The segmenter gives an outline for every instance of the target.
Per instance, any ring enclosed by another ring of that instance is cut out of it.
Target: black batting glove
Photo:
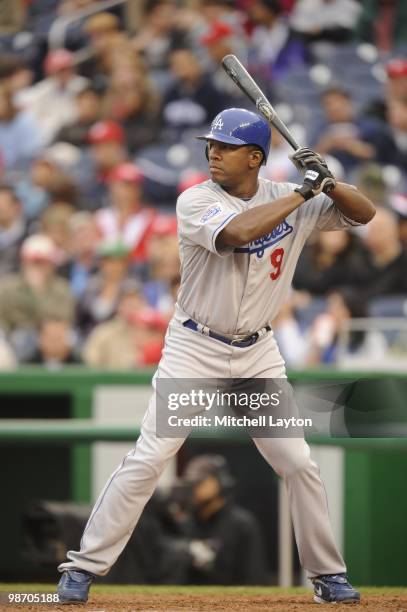
[[[317,163],[310,163],[308,166],[304,176],[303,185],[295,190],[303,196],[305,200],[307,200],[323,192],[328,195],[336,185],[336,180],[328,168],[324,165]]]
[[[300,172],[304,172],[309,166],[316,163],[321,165],[327,168],[327,164],[324,158],[319,154],[311,149],[306,147],[302,147],[298,149],[291,155],[289,157],[295,166]]]

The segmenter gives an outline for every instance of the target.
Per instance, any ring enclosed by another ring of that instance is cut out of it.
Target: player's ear
[[[257,149],[253,149],[249,154],[249,166],[252,168],[260,167],[263,161],[263,154],[261,150]]]

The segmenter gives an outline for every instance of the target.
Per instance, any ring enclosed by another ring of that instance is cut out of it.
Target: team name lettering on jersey
[[[262,258],[266,249],[272,246],[293,232],[293,227],[285,220],[269,233],[252,242],[246,247],[241,247],[234,249],[234,252],[242,253],[257,254],[257,258]]]

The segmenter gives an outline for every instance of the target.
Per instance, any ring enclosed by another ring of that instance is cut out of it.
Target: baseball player
[[[305,170],[303,185],[276,183],[258,177],[259,171],[269,152],[271,135],[269,124],[261,117],[247,110],[233,108],[222,111],[213,121],[209,133],[199,138],[205,141],[211,179],[187,190],[180,195],[177,204],[181,266],[181,282],[175,313],[169,325],[162,357],[153,380],[153,391],[135,448],[130,451],[110,478],[95,505],[84,532],[79,551],[68,551],[68,560],[59,566],[62,575],[58,588],[61,603],[86,602],[90,585],[95,576],[106,574],[125,546],[168,461],[174,456],[184,442],[183,438],[163,438],[156,435],[156,381],[160,378],[246,378],[286,378],[285,366],[270,327],[288,293],[296,264],[305,242],[313,229],[328,230],[345,229],[369,222],[375,212],[373,204],[353,186],[337,183],[322,157],[307,148],[299,149],[293,156],[293,163]],[[288,493],[300,561],[314,585],[314,599],[318,602],[358,602],[361,595],[348,583],[345,564],[334,541],[328,514],[326,497],[317,466],[311,459],[309,449],[303,437],[279,438],[252,438],[262,456],[284,480]]]

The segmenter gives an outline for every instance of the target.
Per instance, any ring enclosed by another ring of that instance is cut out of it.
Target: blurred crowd
[[[400,0],[151,0],[123,2],[105,12],[93,0],[3,0],[0,17],[0,367],[4,369],[27,363],[56,367],[80,362],[96,368],[137,368],[157,364],[179,285],[179,263],[175,206],[178,193],[207,178],[205,153],[195,136],[204,132],[217,112],[229,106],[252,107],[220,67],[220,59],[228,53],[238,54],[299,140],[325,155],[337,178],[359,186],[379,208],[372,223],[351,233],[315,231],[301,258],[290,298],[274,326],[288,367],[304,367],[335,362],[340,351],[340,331],[346,321],[389,316],[400,321],[407,315],[407,2]],[[262,175],[275,181],[301,181],[289,158],[289,145],[274,131],[271,154]],[[346,349],[349,355],[375,355],[380,359],[388,349],[388,337],[367,326],[349,332]],[[406,334],[398,330],[391,351],[406,352]]]

